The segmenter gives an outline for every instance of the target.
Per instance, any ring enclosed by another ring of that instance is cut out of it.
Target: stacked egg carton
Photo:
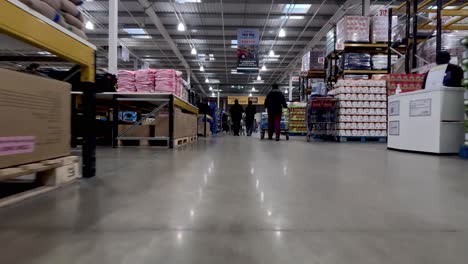
[[[353,136],[360,137],[387,137],[387,101],[386,80],[338,80],[333,90],[328,93],[334,94],[338,101],[338,108],[337,129],[336,136],[343,137],[349,137]]]

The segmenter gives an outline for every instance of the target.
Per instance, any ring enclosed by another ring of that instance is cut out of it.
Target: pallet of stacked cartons
[[[333,94],[338,101],[338,114],[336,126],[336,135],[339,141],[343,141],[358,140],[362,142],[373,141],[386,141],[387,131],[387,103],[386,80],[348,80],[344,79],[338,81],[330,94]]]

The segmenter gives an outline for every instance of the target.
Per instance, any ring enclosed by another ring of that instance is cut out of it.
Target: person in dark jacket
[[[253,104],[252,101],[249,100],[248,105],[245,110],[245,115],[246,113],[245,119],[247,134],[247,136],[251,136],[253,130],[254,124],[254,120],[256,112],[256,108]]]
[[[231,118],[233,123],[233,128],[234,136],[239,136],[239,134],[241,123],[242,116],[243,110],[242,106],[239,103],[237,99],[236,99],[234,104],[230,109]]]
[[[282,108],[287,108],[286,100],[283,94],[279,89],[278,84],[273,84],[271,91],[267,95],[264,105],[267,110],[268,116],[268,136],[270,140],[273,138],[273,133],[276,132],[276,141],[279,141],[280,137],[280,128],[282,112]]]
[[[439,65],[448,64],[446,69],[445,74],[442,85],[449,87],[462,87],[462,82],[464,74],[463,69],[460,67],[456,65],[450,63],[451,57],[450,53],[446,51],[442,51],[436,54],[436,64]],[[424,79],[423,88],[424,89],[425,89],[428,73],[427,73]]]

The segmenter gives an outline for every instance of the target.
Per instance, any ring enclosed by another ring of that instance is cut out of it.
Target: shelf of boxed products
[[[289,106],[289,132],[292,133],[305,133],[307,132],[306,123],[306,103],[300,103],[294,102],[296,103],[291,103]]]

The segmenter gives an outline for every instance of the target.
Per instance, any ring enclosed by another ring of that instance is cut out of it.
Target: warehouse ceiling
[[[293,63],[300,59],[306,47],[320,30],[347,0],[311,0],[307,1],[273,0],[167,0],[165,1],[151,1],[148,7],[153,9],[183,57],[187,62],[200,85],[198,88],[208,92],[210,85],[214,89],[220,89],[225,93],[245,93],[255,87],[257,91],[265,93],[272,83],[279,82],[286,84],[289,78],[283,78],[292,70],[298,71],[301,65]],[[138,68],[146,62],[153,68],[176,68],[182,71],[187,79],[184,67],[171,46],[145,12],[144,1],[132,0],[121,0],[119,6],[119,41],[130,50],[131,58],[128,62],[119,61],[119,68],[131,69]],[[261,81],[257,81],[258,74],[239,74],[236,70],[236,46],[237,30],[241,28],[257,28],[260,32],[260,66],[265,65],[267,71],[260,71]],[[86,31],[90,41],[102,48],[98,55],[98,66],[107,67],[108,17],[108,1],[95,0],[85,2],[82,7],[89,19],[95,24],[95,29]],[[360,0],[356,0],[347,10],[349,14],[359,14],[362,10]],[[316,43],[315,48],[324,48],[325,38]],[[278,37],[280,28],[286,29],[286,37]],[[178,26],[181,22],[186,26],[185,31],[179,31]],[[389,1],[373,1],[373,4],[387,4]],[[276,53],[274,57],[269,56],[271,49]],[[192,48],[197,49],[197,55],[192,54]],[[199,71],[202,65],[205,71]],[[192,76],[192,83],[196,82]]]

